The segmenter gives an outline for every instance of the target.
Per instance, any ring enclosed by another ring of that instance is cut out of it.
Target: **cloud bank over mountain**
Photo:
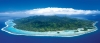
[[[13,12],[15,11],[9,12],[2,12],[1,11],[0,16],[25,16],[38,15],[53,15],[60,14],[73,15],[86,14],[84,15],[93,14],[100,14],[100,11],[96,10],[83,10],[79,9],[67,8],[61,8],[53,7],[49,7],[47,8],[40,8],[28,10],[23,11],[19,11]]]

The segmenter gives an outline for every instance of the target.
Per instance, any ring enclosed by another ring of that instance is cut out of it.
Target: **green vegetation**
[[[23,30],[32,31],[44,32],[47,31],[55,31],[68,30],[75,30],[79,28],[85,28],[85,30],[89,29],[85,27],[93,27],[93,25],[91,25],[95,22],[92,21],[79,19],[66,17],[52,16],[31,16],[29,17],[23,18],[14,20],[13,22],[17,24],[17,25],[14,26],[15,28]]]

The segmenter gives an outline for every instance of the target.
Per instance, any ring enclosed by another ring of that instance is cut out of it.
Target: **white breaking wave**
[[[23,11],[19,11],[13,12],[15,11],[9,12],[4,12],[0,13],[0,15],[11,16],[18,16],[22,15],[26,16],[35,15],[51,15],[60,14],[73,15],[86,14],[84,15],[91,14],[100,14],[100,11],[98,10],[84,10],[71,8],[62,8],[52,7],[48,7],[46,8],[40,8],[28,10]]]

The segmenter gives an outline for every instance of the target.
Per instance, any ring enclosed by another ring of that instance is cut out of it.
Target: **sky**
[[[50,15],[55,14],[75,14],[73,13],[78,14],[98,14],[100,11],[99,12],[100,8],[100,4],[99,6],[100,2],[99,0],[0,0],[0,16],[9,16],[7,15],[12,16],[26,15],[25,16],[32,14],[40,14],[38,15],[45,14],[43,15],[47,14],[49,15],[52,14]],[[56,10],[57,11],[54,10],[55,8]],[[37,10],[34,10],[35,9]]]

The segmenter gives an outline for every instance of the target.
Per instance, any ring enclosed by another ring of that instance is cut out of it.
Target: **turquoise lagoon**
[[[59,37],[73,37],[82,35],[93,32],[97,30],[97,27],[94,25],[98,22],[96,22],[93,24],[95,28],[93,29],[88,29],[88,31],[82,31],[79,29],[78,31],[80,32],[74,32],[77,30],[66,30],[60,31],[54,31],[42,32],[38,32],[30,31],[20,30],[13,27],[13,26],[17,24],[13,23],[13,20],[9,20],[5,22],[6,26],[7,27],[2,28],[1,30],[6,32],[10,34],[17,35],[31,36],[46,36]],[[58,34],[57,32],[58,32],[60,33]]]

